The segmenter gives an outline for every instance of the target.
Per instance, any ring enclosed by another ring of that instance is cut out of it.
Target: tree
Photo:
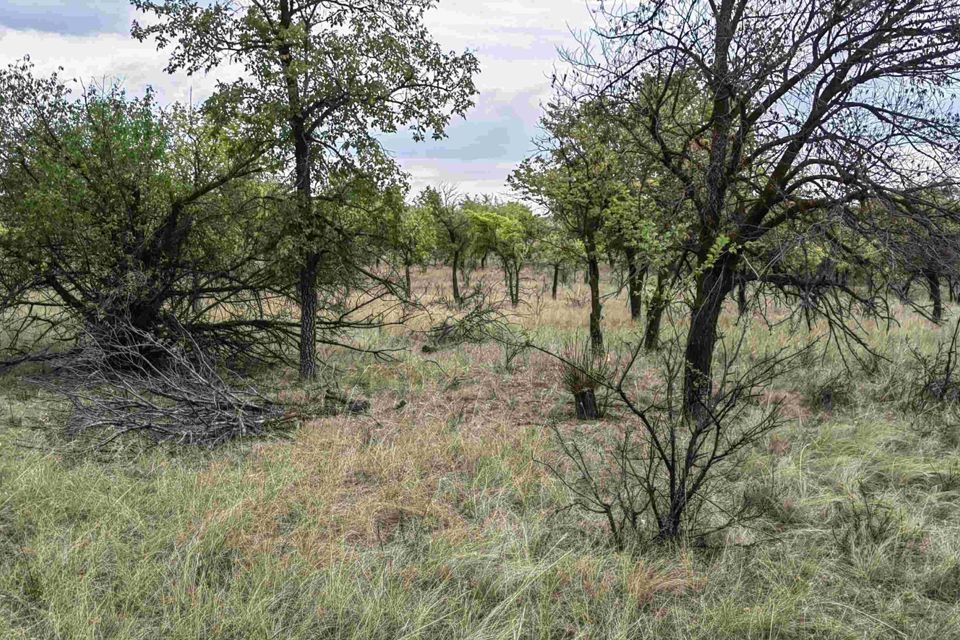
[[[425,206],[413,205],[400,201],[396,206],[392,207],[388,219],[390,243],[403,265],[406,296],[412,295],[411,268],[415,265],[424,263],[435,250],[438,242],[436,225],[429,209]]]
[[[521,272],[534,247],[535,241],[540,236],[541,227],[537,218],[529,208],[519,203],[513,202],[500,203],[488,198],[487,202],[467,201],[464,207],[472,223],[475,250],[484,255],[491,252],[500,259],[510,300],[513,306],[518,305],[520,300],[520,282]]]
[[[451,267],[453,301],[459,304],[462,300],[458,277],[465,255],[471,245],[471,221],[464,211],[460,198],[452,187],[444,186],[438,188],[426,188],[418,197],[418,205],[428,210],[437,228],[438,246],[441,254]]]
[[[582,105],[566,104],[549,104],[541,121],[545,134],[536,141],[537,154],[526,160],[509,178],[510,184],[525,197],[547,209],[572,237],[583,242],[591,296],[590,333],[593,346],[597,351],[603,350],[602,317],[599,262],[601,254],[601,230],[604,212],[619,192],[622,175],[622,166],[612,144],[614,133],[593,104]]]
[[[137,342],[133,333],[166,337],[185,329],[206,345],[244,351],[253,342],[267,343],[265,331],[281,339],[288,329],[282,322],[267,322],[246,312],[260,308],[272,285],[261,273],[259,258],[272,241],[264,221],[272,211],[273,186],[263,178],[267,169],[262,147],[235,140],[199,111],[175,105],[161,112],[149,90],[144,98],[131,99],[117,86],[87,87],[75,98],[57,76],[36,77],[28,60],[0,72],[0,275],[0,311],[21,336],[42,336],[54,330],[64,340],[73,340],[81,333],[107,334],[121,341]]]
[[[934,213],[952,218],[957,215],[926,197],[931,187],[955,184],[960,122],[953,116],[949,96],[960,71],[960,5],[943,0],[883,0],[867,3],[838,0],[807,0],[785,3],[775,0],[668,0],[648,5],[602,5],[595,10],[599,37],[580,54],[567,56],[576,69],[576,93],[629,104],[650,139],[644,149],[683,185],[683,195],[697,211],[691,257],[694,293],[691,303],[683,382],[686,410],[707,426],[718,321],[724,300],[733,288],[743,256],[774,229],[790,227],[809,230],[829,222],[849,226],[891,255],[899,247],[884,243],[878,217],[855,215],[866,200],[881,204],[891,217],[924,223]],[[693,122],[670,93],[675,79],[695,73],[710,108]],[[789,287],[789,279],[774,278],[770,281]]]
[[[300,238],[305,249],[298,277],[298,298],[300,306],[300,377],[306,380],[316,375],[317,277],[323,256],[317,245],[324,222],[314,207],[315,192],[333,170],[347,166],[376,173],[376,169],[365,166],[380,145],[373,132],[393,132],[408,123],[415,139],[441,136],[452,114],[464,114],[471,105],[477,61],[471,53],[445,53],[431,38],[424,24],[424,15],[434,4],[433,0],[367,0],[347,3],[336,0],[218,0],[202,5],[192,0],[131,0],[136,9],[153,14],[157,21],[146,26],[135,23],[133,33],[140,41],[153,37],[161,48],[174,45],[167,70],[207,71],[226,62],[240,62],[246,73],[231,83],[220,82],[217,98],[227,116],[245,122],[250,134],[277,142],[285,158],[292,156],[296,212],[306,231]]]
[[[566,270],[580,263],[584,254],[583,246],[573,239],[552,215],[541,219],[541,231],[537,245],[537,253],[541,260],[550,266],[552,270],[552,281],[551,292],[552,298],[556,301],[559,283],[566,278]]]

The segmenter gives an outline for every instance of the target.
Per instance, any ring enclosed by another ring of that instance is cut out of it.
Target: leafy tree
[[[225,117],[243,121],[250,135],[279,142],[283,157],[292,157],[297,216],[304,232],[298,236],[303,248],[298,281],[300,312],[300,378],[313,378],[316,372],[317,279],[323,257],[318,248],[325,222],[314,206],[315,191],[323,189],[333,171],[346,167],[377,176],[384,171],[375,132],[393,132],[408,124],[415,139],[441,136],[452,114],[463,114],[471,106],[477,62],[472,54],[445,53],[431,38],[424,24],[424,15],[434,4],[434,0],[367,0],[347,3],[335,0],[217,0],[205,5],[191,0],[132,0],[132,5],[157,19],[148,25],[134,24],[134,35],[141,40],[154,38],[160,47],[173,46],[168,70],[207,71],[228,61],[243,64],[245,74],[230,83],[220,83],[216,99]]]
[[[519,304],[521,271],[533,251],[536,240],[540,234],[541,228],[538,220],[529,208],[519,203],[513,202],[499,203],[491,200],[487,203],[468,201],[464,206],[474,228],[474,248],[481,253],[493,252],[501,262],[511,303],[514,307]]]
[[[460,198],[452,187],[444,186],[440,188],[427,188],[418,196],[417,204],[430,213],[436,227],[438,242],[437,247],[442,257],[451,267],[453,301],[460,303],[462,299],[458,275],[472,240],[470,217],[465,212]]]
[[[553,300],[557,298],[559,282],[565,278],[567,269],[581,263],[584,252],[582,244],[572,238],[552,216],[548,216],[540,220],[541,230],[538,240],[536,251],[541,260],[552,268],[552,280],[551,293]]]
[[[587,47],[583,56],[568,56],[575,67],[575,92],[627,105],[649,137],[644,149],[683,185],[683,194],[697,214],[689,253],[693,290],[683,378],[686,412],[700,420],[694,437],[707,437],[715,428],[709,417],[713,382],[712,370],[719,317],[725,299],[735,286],[744,255],[777,228],[819,229],[819,223],[838,222],[874,239],[887,255],[895,255],[901,247],[884,241],[883,217],[857,215],[863,202],[881,203],[890,216],[924,224],[933,214],[953,219],[957,215],[928,198],[929,187],[956,184],[956,146],[960,141],[960,126],[948,98],[960,72],[960,40],[957,36],[960,6],[945,0],[883,0],[871,3],[811,0],[789,3],[772,0],[669,0],[652,4],[599,5],[595,11],[602,48]],[[692,72],[699,76],[708,108],[695,120],[669,95],[675,80]]]
[[[388,219],[390,244],[399,258],[404,270],[405,288],[408,296],[412,293],[411,268],[416,265],[424,264],[437,248],[437,228],[430,210],[426,207],[401,202],[391,209]]]
[[[260,275],[257,260],[272,239],[264,223],[272,212],[273,186],[261,177],[267,168],[261,148],[236,141],[201,113],[175,105],[165,112],[158,109],[151,92],[138,99],[128,97],[117,85],[86,89],[75,98],[57,76],[36,77],[27,60],[0,71],[0,264],[0,313],[21,314],[20,335],[66,329],[95,331],[126,340],[125,330],[170,334],[186,327],[208,342],[240,349],[244,332],[274,331],[281,336],[287,328],[244,315],[270,292],[270,282]],[[211,308],[221,310],[214,321]]]
[[[591,296],[590,331],[592,345],[598,351],[603,350],[603,336],[601,327],[602,311],[599,264],[601,253],[603,214],[620,192],[623,167],[612,143],[616,135],[614,128],[608,124],[594,103],[580,104],[549,104],[541,121],[545,134],[537,140],[537,153],[523,162],[509,178],[511,185],[526,198],[543,206],[571,237],[583,243]]]

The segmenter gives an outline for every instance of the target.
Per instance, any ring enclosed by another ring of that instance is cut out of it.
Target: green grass
[[[288,443],[239,442],[215,452],[146,447],[134,440],[110,456],[89,453],[55,435],[58,415],[51,399],[9,376],[0,381],[0,639],[316,639],[467,639],[554,638],[759,639],[960,638],[960,441],[949,412],[932,412],[919,425],[903,401],[911,383],[908,340],[930,350],[942,332],[912,320],[895,333],[873,337],[891,359],[873,371],[848,374],[834,354],[809,362],[777,383],[798,414],[748,454],[738,481],[766,505],[761,521],[728,531],[722,545],[709,549],[642,546],[618,554],[610,546],[600,521],[572,510],[560,510],[569,496],[533,460],[553,450],[543,427],[549,416],[568,418],[572,410],[554,371],[529,354],[518,359],[515,374],[503,371],[499,349],[491,344],[423,357],[415,350],[396,365],[374,365],[358,357],[343,361],[350,387],[375,396],[375,418],[338,418],[304,426]],[[783,340],[758,325],[751,334],[751,350],[761,351]],[[417,507],[385,533],[380,528],[393,505]],[[817,405],[824,385],[843,383],[830,412]],[[572,331],[547,328],[540,337],[559,345]],[[623,326],[610,330],[609,338],[631,335]],[[403,411],[393,409],[400,398],[411,403]]]

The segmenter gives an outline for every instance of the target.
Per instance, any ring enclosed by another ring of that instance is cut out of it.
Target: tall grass
[[[147,448],[134,439],[108,457],[55,438],[55,402],[9,376],[0,381],[0,639],[196,639],[219,638],[347,639],[744,638],[960,638],[960,437],[952,413],[945,408],[918,421],[904,400],[913,380],[910,345],[930,351],[945,332],[904,314],[901,327],[871,337],[888,359],[871,366],[844,363],[833,349],[819,353],[769,391],[771,401],[781,401],[790,422],[751,451],[737,478],[738,488],[762,507],[763,518],[711,539],[709,548],[633,547],[614,552],[600,520],[566,507],[570,497],[538,462],[557,457],[545,424],[574,427],[572,399],[562,386],[560,369],[534,353],[523,354],[508,373],[496,343],[425,355],[414,349],[397,364],[381,364],[353,357],[340,360],[345,386],[373,397],[372,416],[327,418],[303,425],[291,441],[240,442],[216,451]],[[586,322],[586,312],[563,296],[524,321],[540,343],[560,350]],[[608,337],[628,340],[633,333],[624,299],[608,300]],[[770,331],[758,324],[750,333],[751,351],[760,353],[797,338],[782,328]],[[627,418],[614,411],[597,428]],[[645,385],[643,366],[634,384]]]

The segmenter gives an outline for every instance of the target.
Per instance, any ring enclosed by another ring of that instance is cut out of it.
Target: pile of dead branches
[[[104,446],[127,434],[140,433],[156,441],[195,445],[214,446],[236,438],[259,435],[289,423],[293,418],[278,404],[265,397],[254,388],[240,384],[238,380],[228,380],[188,334],[184,334],[176,341],[158,338],[148,333],[136,331],[128,326],[120,332],[88,334],[75,354],[62,360],[55,376],[38,382],[68,400],[71,408],[66,427],[71,436],[100,431],[107,434],[99,443]]]
[[[426,342],[422,350],[426,353],[431,353],[465,344],[479,344],[500,336],[508,330],[510,323],[503,310],[503,300],[494,299],[479,285],[471,296],[465,297],[454,313],[449,314],[426,331]]]

